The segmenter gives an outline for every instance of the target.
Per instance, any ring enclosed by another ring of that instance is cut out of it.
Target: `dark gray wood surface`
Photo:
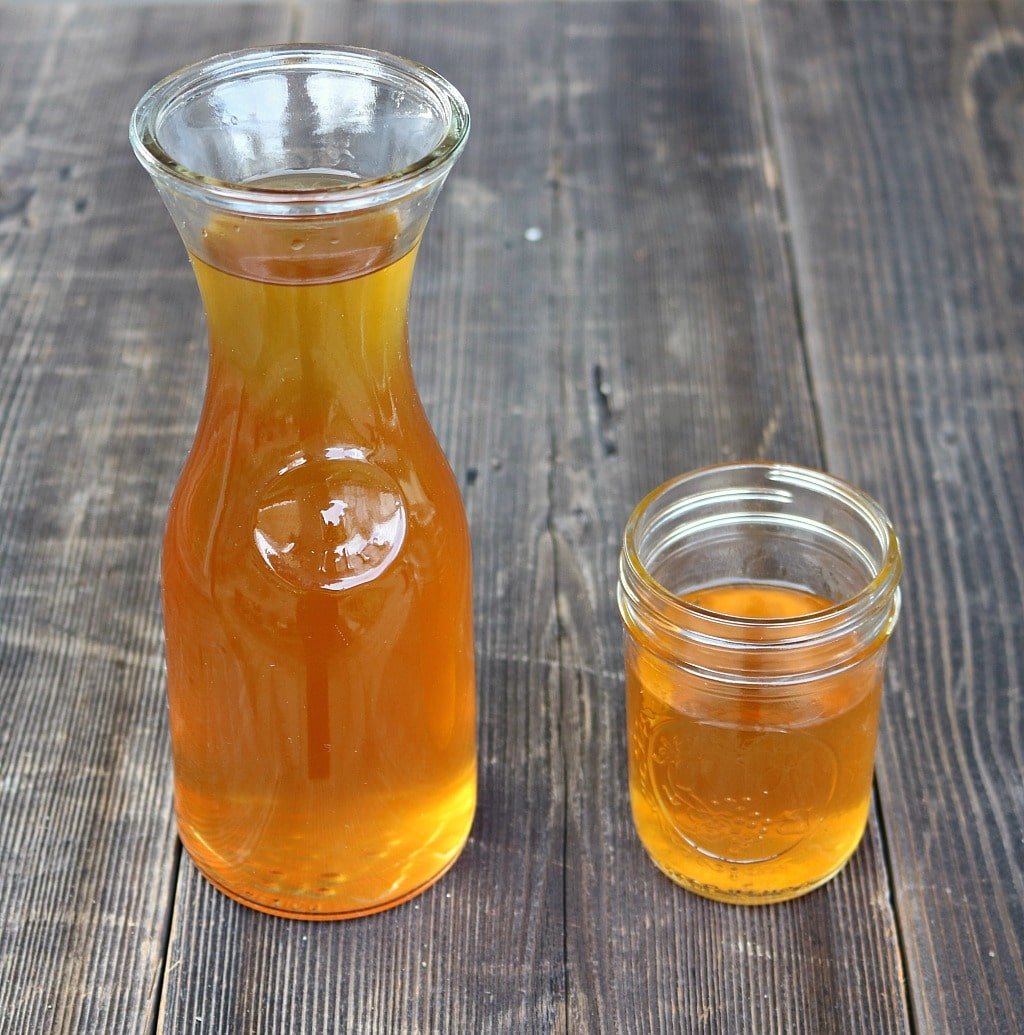
[[[687,3],[323,5],[30,12],[0,8],[0,1032],[1011,1032],[1024,1011],[1021,660],[1024,266],[1024,18],[1019,5],[698,1]],[[299,924],[252,913],[214,893],[176,848],[171,812],[157,585],[162,513],[199,409],[205,358],[197,294],[173,227],[126,145],[126,116],[145,86],[181,63],[221,49],[288,38],[364,43],[430,62],[464,89],[475,117],[474,136],[426,233],[413,304],[414,363],[424,399],[463,487],[474,538],[481,761],[480,813],[463,859],[437,887],[390,914],[342,924]],[[666,476],[707,462],[756,455],[825,465],[875,491],[895,516],[908,560],[906,607],[893,649],[879,768],[879,809],[851,866],[827,888],[782,907],[739,910],[687,896],[653,870],[631,832],[625,781],[620,629],[613,594],[619,534],[632,503]]]
[[[765,130],[744,5],[717,3],[634,7],[574,5],[567,10],[563,47],[564,79],[552,264],[561,322],[553,387],[561,412],[553,510],[567,791],[567,876],[569,1031],[825,1032],[852,1031],[864,1021],[875,1033],[907,1030],[895,928],[876,831],[829,891],[767,912],[726,907],[686,895],[654,873],[632,830],[626,779],[621,634],[614,591],[620,534],[633,504],[670,474],[723,460],[766,456],[819,465],[820,454],[796,316],[780,211],[773,188],[777,177]]]
[[[178,856],[172,818],[158,586],[159,544],[166,502],[199,411],[205,350],[196,291],[184,254],[146,178],[126,152],[127,119],[137,95],[174,64],[282,31],[286,23],[278,10],[237,7],[216,12],[163,10],[148,16],[112,12],[99,18],[75,10],[0,10],[0,1030],[23,1035],[50,1032],[138,1034],[155,1020]]]
[[[989,6],[800,5],[772,2],[764,11],[770,88],[809,359],[820,410],[828,465],[884,499],[900,532],[906,563],[904,616],[891,650],[878,780],[914,1018],[921,1032],[1018,1031],[1024,1017],[1021,938],[1024,931],[1024,729],[1022,723],[1024,528],[1024,105],[1024,36],[1009,21],[1002,27]]]
[[[410,331],[418,383],[454,469],[460,475],[473,535],[480,723],[480,789],[478,814],[470,842],[450,875],[412,903],[383,915],[339,924],[290,923],[248,911],[216,893],[188,863],[182,869],[170,945],[163,1031],[182,1032],[200,1014],[213,1031],[479,1032],[557,1030],[564,1013],[563,782],[548,490],[553,416],[548,403],[552,337],[546,252],[524,238],[525,229],[545,219],[551,202],[546,185],[557,94],[554,64],[555,8],[543,7],[525,20],[512,6],[328,9],[301,27],[301,39],[343,40],[412,55],[461,83],[477,127],[427,230],[415,282]],[[216,985],[210,983],[210,955],[217,963]]]

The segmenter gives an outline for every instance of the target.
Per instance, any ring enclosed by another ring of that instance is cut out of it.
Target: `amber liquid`
[[[227,894],[259,909],[287,916],[333,918],[363,915],[397,904],[427,887],[453,863],[467,838],[476,804],[475,710],[468,529],[456,482],[431,430],[413,383],[406,342],[406,307],[416,249],[393,255],[396,221],[384,214],[314,228],[220,219],[204,231],[203,258],[192,256],[207,315],[211,352],[207,396],[195,443],[174,495],[165,538],[163,578],[176,807],[181,840],[203,873]]]
[[[765,661],[752,650],[748,659],[750,684],[728,687],[709,684],[663,659],[627,638],[627,684],[630,790],[634,821],[641,840],[656,865],[674,881],[707,897],[744,904],[785,900],[819,887],[841,869],[862,838],[869,808],[882,674],[882,650],[870,651],[849,671],[781,692],[756,684],[767,673]],[[756,619],[797,617],[826,609],[830,601],[786,586],[745,584],[714,587],[693,594],[685,599],[717,614]],[[755,626],[746,635],[759,639]],[[825,668],[828,655],[816,660]]]

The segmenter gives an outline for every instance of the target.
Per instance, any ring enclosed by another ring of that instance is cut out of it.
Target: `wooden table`
[[[1024,608],[1024,7],[1020,2],[888,3],[700,0],[683,3],[341,5],[0,9],[0,1025],[2,1033],[804,1032],[1010,1033],[1024,1024]],[[202,394],[206,352],[196,290],[175,231],[126,143],[126,117],[143,88],[177,66],[216,51],[287,39],[347,41],[404,53],[436,66],[466,92],[476,129],[427,233],[413,304],[415,359],[424,399],[462,485],[474,535],[481,757],[481,803],[471,842],[452,874],[412,904],[368,920],[318,925],[276,920],[239,907],[209,888],[177,846],[173,824],[158,589],[158,552],[165,504],[191,437]],[[688,896],[653,870],[633,834],[626,795],[621,633],[612,590],[621,531],[633,501],[669,475],[714,461],[766,456],[828,467],[881,498],[903,535],[905,609],[891,650],[874,815],[854,861],[829,887],[779,908],[735,909]]]

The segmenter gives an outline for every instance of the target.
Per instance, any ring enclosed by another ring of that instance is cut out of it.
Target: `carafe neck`
[[[418,244],[396,254],[396,219],[386,212],[308,224],[218,217],[200,235],[201,254],[193,253],[193,265],[206,309],[211,351],[210,394],[229,393],[237,398],[232,404],[243,415],[250,414],[304,439],[314,436],[330,440],[345,432],[345,438],[363,441],[377,437],[382,426],[395,423],[401,403],[415,397],[407,346],[407,307]]]

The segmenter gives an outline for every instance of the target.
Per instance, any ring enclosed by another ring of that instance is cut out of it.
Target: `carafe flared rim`
[[[160,186],[179,191],[222,207],[261,216],[342,213],[386,204],[426,188],[445,176],[467,142],[470,126],[469,108],[461,94],[441,75],[423,64],[380,51],[354,47],[290,44],[241,50],[219,55],[182,68],[154,85],[140,100],[132,114],[128,135],[138,159]],[[431,147],[413,160],[377,176],[351,179],[304,188],[223,179],[197,170],[171,156],[161,140],[161,124],[176,107],[202,91],[224,83],[278,70],[335,73],[340,75],[375,77],[397,86],[407,84],[425,92],[436,106],[439,129]]]

